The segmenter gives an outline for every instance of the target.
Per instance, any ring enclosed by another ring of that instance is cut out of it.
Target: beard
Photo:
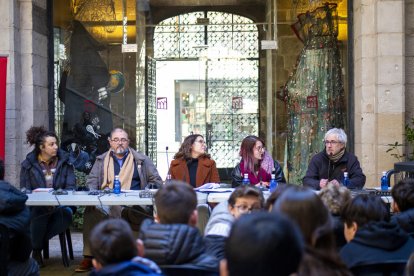
[[[124,154],[128,151],[126,149],[121,146],[120,146],[116,148],[115,153],[115,154],[122,155],[120,154]]]

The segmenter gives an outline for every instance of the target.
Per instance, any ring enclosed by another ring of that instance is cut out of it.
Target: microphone
[[[171,180],[170,167],[169,159],[168,155],[168,151],[169,147],[167,145],[166,147],[166,154],[167,166],[168,170],[166,178],[165,183],[167,183]]]

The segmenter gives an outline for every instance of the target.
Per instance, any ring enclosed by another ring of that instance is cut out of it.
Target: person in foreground
[[[227,201],[223,201],[214,208],[206,227],[204,241],[208,252],[220,259],[224,259],[224,246],[234,222],[243,215],[255,211],[259,211],[263,209],[264,201],[263,193],[258,188],[250,186],[238,186],[232,193]]]
[[[20,182],[21,189],[33,190],[39,188],[51,188],[55,190],[62,189],[76,189],[76,179],[73,166],[69,162],[69,155],[62,150],[58,149],[58,139],[56,134],[52,131],[48,131],[43,127],[31,127],[26,133],[26,142],[35,148],[27,155],[25,160],[21,163]],[[55,207],[47,206],[30,207],[31,217],[31,222],[30,227],[33,250],[33,258],[38,262],[40,266],[44,266],[41,252],[46,241],[50,239],[54,236],[65,231],[71,225],[73,212],[72,208],[65,206],[59,206]]]
[[[393,215],[391,218],[392,221],[398,223],[402,229],[406,231],[412,237],[414,237],[414,179],[405,178],[393,186],[391,193],[393,200],[393,205],[392,203],[393,211]]]
[[[286,182],[282,169],[279,163],[271,157],[265,148],[265,144],[264,140],[256,136],[251,135],[244,138],[241,145],[239,154],[242,162],[238,163],[232,172],[232,183],[233,187],[239,186],[242,182],[244,176],[247,172],[249,178],[250,184],[258,186],[261,185],[268,187],[271,179],[271,174],[274,173],[277,182]]]
[[[281,214],[260,212],[252,214],[243,215],[240,219],[235,222],[226,243],[225,250],[226,259],[221,261],[220,266],[220,276],[250,276],[254,275],[267,276],[285,276],[294,275],[298,270],[304,250],[304,244],[299,231],[295,225],[287,218]]]
[[[195,226],[197,222],[197,199],[196,194],[191,186],[186,183],[175,180],[171,180],[170,182],[162,186],[157,192],[154,197],[156,210],[157,210],[155,217],[156,222],[149,220],[145,220],[141,226],[139,238],[143,243],[145,250],[144,256],[154,261],[163,268],[166,265],[174,265],[206,271],[218,273],[218,260],[214,257],[207,254],[203,242],[202,237]]]
[[[366,263],[380,263],[394,261],[408,260],[411,254],[414,250],[414,240],[394,222],[390,222],[390,215],[385,204],[379,196],[361,194],[356,196],[346,204],[341,214],[344,222],[344,231],[345,237],[348,243],[341,249],[340,255],[345,264],[350,268]]]
[[[30,237],[30,210],[24,205],[28,197],[7,182],[3,181],[4,177],[4,164],[2,160],[0,160],[0,224],[8,229],[9,241],[8,252],[4,252],[7,256],[8,261],[7,266],[7,275],[19,275],[32,276],[39,275],[39,267],[35,260],[29,257],[32,250],[32,248]]]
[[[282,193],[275,203],[272,212],[285,214],[294,222],[298,225],[303,237],[306,246],[304,255],[298,270],[298,276],[317,275],[341,275],[343,276],[352,275],[341,260],[336,250],[331,219],[329,212],[322,201],[316,193],[308,188],[295,186],[288,188]]]
[[[206,144],[203,136],[197,134],[193,134],[186,137],[171,163],[170,168],[171,179],[181,180],[188,183],[194,187],[198,187],[206,183],[219,183],[220,180],[215,161],[211,159],[209,154],[206,153]]]
[[[90,238],[91,250],[94,257],[92,261],[95,269],[90,275],[94,276],[115,275],[120,275],[125,276],[129,275],[140,276],[157,276],[161,275],[161,270],[155,263],[142,257],[143,253],[143,248],[135,241],[130,227],[127,222],[121,219],[108,219],[100,223],[92,230]]]
[[[332,183],[335,185],[339,185],[343,184],[344,172],[348,172],[349,182],[348,189],[362,189],[365,184],[366,178],[360,166],[360,164],[356,156],[351,153],[346,151],[347,136],[343,129],[334,128],[327,131],[324,138],[325,150],[314,155],[310,162],[305,176],[303,179],[303,185],[318,190],[325,187],[328,183]]]
[[[91,191],[104,190],[107,188],[112,189],[115,175],[119,176],[122,190],[140,190],[149,187],[156,188],[162,184],[162,180],[156,168],[151,160],[145,155],[130,148],[128,135],[124,129],[116,128],[112,130],[108,140],[110,147],[109,151],[97,157],[92,169],[87,178],[86,183]],[[129,222],[134,231],[138,231],[142,220],[148,217],[152,218],[152,211],[140,206],[127,207],[115,206],[104,206],[102,207],[89,206],[85,208],[83,234],[83,252],[84,258],[80,264],[76,269],[76,272],[82,272],[89,271],[92,267],[92,254],[90,249],[89,238],[90,233],[94,226],[108,217],[115,218],[123,217]]]

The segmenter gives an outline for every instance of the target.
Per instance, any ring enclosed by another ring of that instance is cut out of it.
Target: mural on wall
[[[90,35],[81,22],[74,20],[72,23],[72,33],[70,39],[70,60],[62,75],[59,90],[59,97],[65,105],[62,133],[62,148],[70,152],[72,160],[75,164],[75,168],[84,172],[89,172],[94,162],[96,156],[104,152],[108,149],[107,137],[113,127],[110,106],[110,91],[119,92],[125,83],[122,76],[116,71],[111,75],[106,65],[99,52],[106,48],[98,42]]]
[[[299,56],[295,70],[285,85],[286,100],[289,114],[287,145],[287,160],[289,176],[289,182],[298,184],[302,183],[302,179],[306,172],[311,157],[324,148],[323,140],[325,132],[332,127],[344,128],[346,120],[346,104],[343,85],[340,55],[337,44],[338,26],[337,4],[326,4],[310,11],[298,15],[296,23],[292,27],[298,38],[305,44]]]

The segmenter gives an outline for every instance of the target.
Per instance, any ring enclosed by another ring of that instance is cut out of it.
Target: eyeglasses
[[[334,145],[339,144],[342,142],[338,141],[329,141],[325,140],[324,143],[326,145],[330,144],[336,146]]]
[[[260,207],[256,206],[252,206],[250,207],[246,205],[235,205],[234,207],[241,213],[248,213],[256,211],[259,211],[260,209]]]
[[[125,143],[129,141],[128,139],[124,138],[118,139],[120,138],[115,138],[110,140],[115,143],[122,142],[120,143]]]
[[[259,146],[257,147],[255,147],[253,148],[260,152],[261,151],[265,151],[265,147]]]
[[[196,140],[195,142],[202,144],[206,144],[207,143],[203,140]]]

